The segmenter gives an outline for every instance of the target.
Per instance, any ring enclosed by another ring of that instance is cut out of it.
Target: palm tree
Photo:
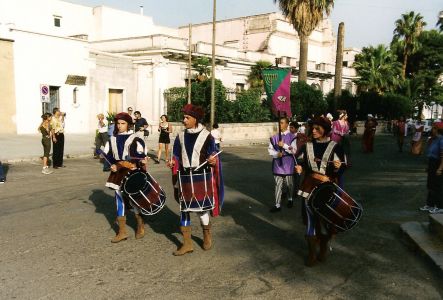
[[[279,6],[283,14],[289,21],[297,32],[300,38],[300,52],[299,75],[299,81],[306,81],[307,79],[308,40],[310,35],[323,19],[324,14],[329,15],[334,3],[334,0],[274,0],[274,3],[278,3]]]
[[[436,25],[439,29],[440,32],[443,32],[443,11],[440,11],[439,15],[439,19]]]
[[[264,85],[264,84],[262,76],[262,70],[266,68],[272,67],[272,63],[268,61],[262,60],[258,60],[255,65],[251,67],[251,71],[248,76],[247,80],[251,88],[261,88],[263,91]]]
[[[408,58],[411,55],[416,52],[419,46],[418,41],[418,37],[423,30],[426,23],[423,18],[420,14],[416,14],[412,11],[406,14],[402,14],[402,17],[395,22],[395,26],[393,42],[403,41],[403,55],[402,76],[403,80],[406,76],[406,69]]]
[[[361,53],[356,56],[353,65],[359,77],[360,78],[355,81],[358,86],[360,91],[371,91],[380,94],[391,91],[398,87],[401,81],[400,77],[401,71],[401,65],[398,61],[396,56],[384,45],[379,45],[375,48],[371,46],[363,48]]]

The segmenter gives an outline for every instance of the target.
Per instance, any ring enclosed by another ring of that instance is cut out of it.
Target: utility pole
[[[189,45],[188,70],[188,104],[192,103],[191,102],[191,84],[192,86],[191,78],[192,56],[192,23],[189,23],[189,36],[188,41]]]
[[[211,95],[210,126],[212,130],[215,120],[215,52],[216,30],[216,0],[213,0],[213,22],[212,43],[212,60],[211,81]]]

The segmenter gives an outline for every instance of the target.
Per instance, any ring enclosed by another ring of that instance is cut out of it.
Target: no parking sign
[[[50,101],[49,90],[49,85],[45,84],[41,84],[40,87],[40,98],[42,103],[49,103]]]

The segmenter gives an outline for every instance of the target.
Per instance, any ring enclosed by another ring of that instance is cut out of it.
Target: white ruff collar
[[[197,128],[186,129],[186,132],[189,133],[193,134],[196,133],[201,132],[204,128],[205,127],[201,124],[198,124]]]
[[[319,143],[328,143],[330,141],[330,137],[327,137],[325,140],[321,141],[317,139],[316,142]]]
[[[118,133],[118,135],[129,135],[133,133],[133,131],[131,130],[121,133]]]

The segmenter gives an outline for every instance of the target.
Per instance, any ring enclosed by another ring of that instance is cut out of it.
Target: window
[[[61,17],[59,16],[54,16],[54,26],[57,27],[61,27]]]
[[[236,83],[236,92],[240,92],[244,91],[245,85],[246,84],[240,83]]]

